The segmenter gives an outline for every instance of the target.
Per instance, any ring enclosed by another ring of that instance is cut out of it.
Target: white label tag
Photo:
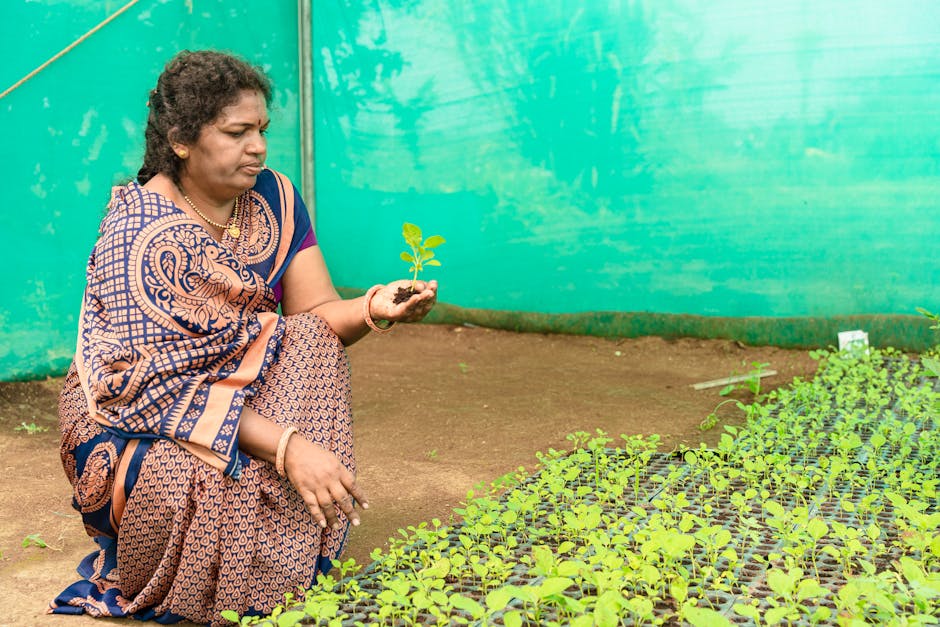
[[[851,330],[853,331],[838,332],[839,348],[840,351],[860,352],[864,349],[864,354],[869,354],[868,348],[869,344],[868,333],[860,330]]]

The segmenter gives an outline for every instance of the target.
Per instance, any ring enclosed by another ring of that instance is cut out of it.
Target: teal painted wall
[[[683,1],[483,0],[471,3],[430,0],[318,1],[314,18],[317,205],[317,231],[337,284],[359,288],[402,275],[400,226],[407,219],[449,239],[438,251],[444,266],[428,273],[442,282],[441,299],[463,307],[542,312],[622,311],[723,316],[829,316],[863,314],[915,314],[915,307],[939,308],[940,286],[936,249],[940,236],[940,3],[927,0]]]
[[[0,380],[62,372],[72,357],[86,262],[113,185],[135,177],[142,156],[147,95],[166,61],[180,49],[216,48],[235,52],[266,69],[275,83],[269,164],[300,181],[297,10],[295,1],[142,0],[0,102],[0,118],[5,137],[2,158],[6,198],[0,213],[0,243],[6,255],[5,285],[0,296]],[[7,88],[126,4],[126,0],[5,0],[0,8],[0,91]]]

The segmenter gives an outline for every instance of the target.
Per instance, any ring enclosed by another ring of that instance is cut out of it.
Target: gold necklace
[[[240,230],[237,225],[239,214],[239,203],[237,197],[235,201],[233,212],[227,224],[222,224],[212,220],[202,213],[184,192],[183,197],[192,209],[205,221],[209,224],[224,231],[228,232],[233,239],[237,239],[240,235]]]

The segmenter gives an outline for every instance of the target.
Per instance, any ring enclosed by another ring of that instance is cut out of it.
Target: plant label
[[[869,346],[868,333],[860,330],[838,332],[839,351],[860,352],[864,351],[865,356],[869,354],[868,346]]]

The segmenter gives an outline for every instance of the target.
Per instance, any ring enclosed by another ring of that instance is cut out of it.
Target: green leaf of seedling
[[[793,590],[794,585],[793,576],[779,569],[770,569],[767,573],[767,583],[771,590],[779,596],[789,596]]]
[[[580,560],[565,560],[558,564],[556,571],[557,575],[561,577],[573,577],[588,567],[585,562]]]
[[[421,244],[422,232],[418,226],[414,224],[405,222],[403,225],[403,238],[405,239],[406,243],[415,248],[419,248]]]
[[[680,606],[685,602],[688,596],[688,582],[680,578],[670,582],[669,588],[671,596],[675,599],[677,605]]]
[[[771,626],[778,624],[783,621],[790,609],[789,607],[784,606],[782,607],[776,607],[768,609],[765,613],[764,618],[766,624]]]
[[[441,265],[440,261],[436,260],[437,259],[433,259],[431,260],[426,262],[425,265],[430,266],[440,267]]]
[[[453,608],[464,611],[470,614],[474,620],[482,617],[486,611],[484,607],[475,600],[455,593],[449,597],[449,603]]]
[[[570,627],[594,627],[594,620],[592,615],[588,614],[580,614],[582,615],[577,615],[572,619],[570,623]]]
[[[523,623],[521,613],[517,610],[512,610],[514,611],[506,612],[503,616],[503,624],[507,627],[521,627]]]
[[[426,262],[434,257],[435,253],[432,251],[424,249],[420,249],[420,258],[422,262]],[[430,264],[425,264],[428,265]]]
[[[403,261],[411,263],[415,263],[415,259],[410,253],[406,252],[402,252],[401,254],[400,252],[400,257]]]
[[[433,235],[428,237],[423,246],[425,248],[434,248],[440,245],[445,243],[446,241],[442,236],[438,235]]]
[[[733,392],[736,388],[736,384],[729,384],[722,388],[719,392],[719,396],[726,396]]]
[[[683,618],[694,627],[733,627],[730,620],[715,610],[708,608],[702,608],[691,606],[683,608]]]
[[[785,515],[785,511],[782,505],[777,502],[772,500],[768,500],[763,503],[763,507],[772,517],[776,518],[780,518]]]
[[[240,620],[238,613],[232,610],[224,610],[220,612],[221,617],[231,622],[238,624]]]
[[[926,357],[922,357],[921,362],[923,366],[928,372],[929,375],[935,377],[940,376],[940,360],[932,358]]]
[[[26,548],[31,546],[35,546],[39,548],[47,548],[47,543],[40,537],[38,533],[28,535],[23,539],[22,543],[22,547]]]
[[[816,607],[816,610],[810,615],[811,624],[826,624],[832,616],[832,610],[828,607],[824,606]]]
[[[827,535],[829,531],[828,526],[822,519],[813,517],[807,524],[807,531],[813,539],[817,541]]]
[[[576,547],[575,543],[570,541],[564,541],[556,548],[556,552],[560,555],[566,553],[570,551]]]
[[[516,586],[509,585],[493,590],[486,595],[485,601],[487,608],[491,611],[497,611],[506,607],[515,595],[516,591]]]
[[[430,578],[443,579],[450,573],[451,567],[450,561],[446,558],[441,558],[432,565],[421,570],[420,573],[425,576]]]
[[[609,590],[601,594],[597,601],[594,610],[594,624],[599,627],[614,627],[620,624],[619,615],[619,608],[622,602],[621,596],[619,592],[613,590]]]
[[[758,624],[760,617],[760,612],[758,608],[752,605],[748,605],[739,603],[735,603],[732,608],[734,612],[741,616],[753,619]]]
[[[294,627],[299,624],[306,617],[306,613],[302,611],[292,610],[283,613],[277,617],[277,627]]]
[[[826,595],[830,592],[826,588],[822,587],[816,580],[810,579],[805,579],[798,584],[796,592],[796,598],[801,601],[811,598],[818,598]]]
[[[549,577],[542,582],[538,587],[538,591],[537,593],[540,598],[545,598],[559,594],[574,584],[572,579],[565,577]]]

